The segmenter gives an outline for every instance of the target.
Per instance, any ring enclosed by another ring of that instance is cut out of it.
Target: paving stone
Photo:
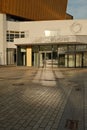
[[[33,128],[34,129],[38,129],[40,125],[41,124],[35,124]]]
[[[28,121],[25,121],[22,125],[25,129],[29,124],[31,120],[26,120]]]
[[[44,128],[38,128],[38,130],[44,130]]]
[[[32,127],[36,125],[37,122],[33,121],[31,121],[29,125],[29,126],[33,126]]]
[[[51,130],[51,125],[50,127],[49,125],[45,127],[45,130]]]
[[[32,127],[29,126],[24,129],[25,130],[32,130]]]
[[[6,130],[4,128],[0,127],[0,130]]]
[[[32,128],[32,130],[38,130],[38,128]]]
[[[56,123],[54,123],[52,127],[53,128],[58,128],[58,122]]]
[[[58,128],[56,129],[57,128],[52,128],[49,130],[58,130]]]
[[[44,121],[40,124],[40,127],[45,128],[47,126],[48,122]]]

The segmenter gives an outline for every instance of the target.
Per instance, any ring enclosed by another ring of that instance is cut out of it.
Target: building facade
[[[56,21],[47,21],[33,22],[27,23],[29,22],[21,23],[20,24],[20,29],[22,30],[26,29],[28,34],[27,35],[28,37],[21,39],[23,38],[15,39],[15,41],[14,41],[17,46],[17,65],[31,66],[38,67],[80,67],[87,67],[87,25],[87,20],[60,20]]]
[[[1,0],[0,3],[0,34],[0,65],[17,65],[21,66],[48,67],[87,67],[87,20],[73,20],[71,15],[67,14],[66,11],[67,4],[67,0],[55,0],[55,5],[53,0],[37,0],[37,2],[34,0],[13,0],[15,1],[9,0]],[[24,21],[26,20],[34,20],[32,21]]]
[[[43,67],[44,65],[47,67],[86,67],[87,65],[87,20],[61,20],[41,21],[26,22],[12,21],[7,21],[6,19],[6,15],[4,14],[0,14],[0,34],[2,34],[0,37],[0,65],[15,65],[26,66]]]
[[[4,47],[3,56],[7,55],[6,56],[6,58],[2,58],[3,62],[9,65],[14,64],[21,66],[25,66],[44,67],[42,66],[49,67],[86,67],[87,65],[87,28],[87,20],[56,20],[51,21],[44,21],[24,22],[17,22],[7,21],[6,24],[6,28],[4,25],[3,32],[5,27],[6,29],[6,44],[4,41]]]

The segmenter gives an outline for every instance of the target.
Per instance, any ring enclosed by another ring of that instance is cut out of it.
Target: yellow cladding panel
[[[27,66],[30,66],[31,68],[32,64],[32,48],[31,47],[27,47],[26,51],[27,50],[26,56],[27,62]]]
[[[66,14],[67,2],[69,0],[0,0],[0,6],[2,3],[2,11],[0,12],[5,13],[12,15],[17,16],[30,20],[53,20],[64,19],[66,18]]]

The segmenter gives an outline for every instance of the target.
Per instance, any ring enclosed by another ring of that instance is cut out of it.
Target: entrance
[[[40,67],[52,67],[52,52],[41,52],[39,53],[40,61]]]
[[[72,45],[74,44],[70,45],[72,44],[68,45],[58,45],[54,44],[56,45],[41,45],[33,46],[32,49],[32,65],[36,67],[74,67],[72,68],[77,67],[87,67],[87,45]]]
[[[17,58],[17,65],[26,66],[26,48],[24,47],[18,47],[17,50],[17,55],[18,53]]]

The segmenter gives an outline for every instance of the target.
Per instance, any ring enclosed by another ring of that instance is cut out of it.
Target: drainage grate
[[[11,85],[15,86],[21,86],[25,84],[23,83],[15,83]]]
[[[80,91],[81,89],[80,88],[76,88],[76,91]]]
[[[55,81],[57,80],[45,79],[43,80],[46,81]]]
[[[80,121],[76,120],[73,120],[67,119],[65,126],[65,128],[72,130],[78,130],[78,122]]]

